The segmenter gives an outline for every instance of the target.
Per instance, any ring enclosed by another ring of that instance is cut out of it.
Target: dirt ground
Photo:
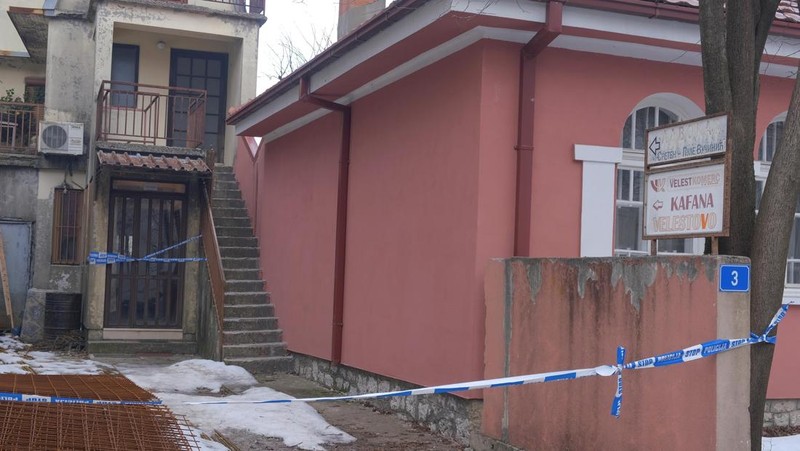
[[[343,445],[325,445],[326,449],[331,451],[348,450],[364,451],[371,450],[385,450],[389,451],[414,450],[453,451],[464,449],[453,441],[444,438],[395,415],[382,413],[363,402],[324,402],[310,404],[331,424],[356,438],[355,442]],[[265,386],[288,394],[295,397],[312,397],[338,395],[312,382],[298,376],[287,374],[273,376],[259,377],[259,381]],[[285,446],[280,439],[272,439],[246,434],[224,437],[242,451],[271,450],[289,451],[297,448]]]

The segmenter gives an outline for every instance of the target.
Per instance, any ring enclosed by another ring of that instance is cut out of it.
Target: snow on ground
[[[795,436],[777,437],[764,437],[762,440],[762,451],[795,451],[800,450],[800,435],[793,435]]]
[[[176,414],[185,416],[195,427],[185,432],[194,437],[203,451],[223,451],[227,449],[223,444],[201,438],[201,434],[212,436],[215,430],[231,434],[244,430],[250,433],[282,439],[286,445],[309,450],[323,450],[326,443],[348,443],[355,440],[352,436],[330,425],[310,406],[305,403],[212,405],[189,405],[184,402],[208,401],[286,399],[290,396],[265,387],[259,387],[255,378],[243,368],[209,360],[194,359],[179,362],[168,366],[142,363],[124,363],[113,366],[87,359],[80,359],[49,352],[28,351],[29,346],[7,336],[0,336],[0,374],[75,374],[90,375],[118,371],[140,386],[154,393]],[[240,394],[225,396],[207,396],[220,393],[224,385],[230,391],[244,391]]]

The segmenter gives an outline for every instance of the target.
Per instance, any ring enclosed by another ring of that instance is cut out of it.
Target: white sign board
[[[703,158],[726,153],[727,144],[727,131],[728,119],[727,115],[719,115],[670,125],[648,131],[646,146],[646,166],[650,166],[673,163],[686,160]]]
[[[658,239],[675,237],[716,236],[727,234],[725,195],[725,163],[720,163],[645,174],[644,223],[644,239]]]

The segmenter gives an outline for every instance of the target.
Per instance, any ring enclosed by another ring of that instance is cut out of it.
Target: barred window
[[[78,265],[82,262],[81,249],[81,222],[83,206],[83,190],[74,189],[56,188],[54,194],[53,237],[51,262],[55,264],[70,265]]]

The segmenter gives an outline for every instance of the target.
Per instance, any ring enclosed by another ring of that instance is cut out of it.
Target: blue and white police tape
[[[184,404],[201,405],[250,404],[268,404],[369,399],[449,393],[481,389],[496,388],[575,379],[594,376],[608,377],[617,374],[616,390],[611,410],[611,415],[620,416],[623,393],[622,371],[627,370],[653,368],[675,364],[684,363],[757,343],[775,344],[775,337],[769,335],[785,316],[789,305],[783,305],[773,318],[763,334],[759,335],[752,333],[749,338],[733,339],[718,339],[685,348],[680,350],[638,360],[625,364],[625,348],[618,346],[616,365],[603,365],[592,368],[515,376],[404,390],[387,392],[328,397],[253,400],[185,402]],[[0,392],[0,401],[91,404],[158,405],[162,401],[109,401],[73,398],[63,398]]]
[[[33,403],[77,404],[112,405],[158,405],[162,404],[162,400],[143,401],[101,400],[78,398],[47,396],[14,393],[0,392],[0,401],[5,401]]]
[[[575,379],[593,376],[607,376],[617,375],[617,386],[611,410],[612,415],[620,417],[623,392],[622,370],[651,368],[687,362],[756,343],[775,343],[775,337],[768,335],[785,316],[789,305],[783,305],[774,317],[762,335],[751,334],[749,338],[727,340],[719,339],[688,347],[681,350],[642,359],[625,364],[625,347],[617,347],[617,365],[603,365],[591,368],[516,376],[443,385],[407,390],[365,394],[328,397],[274,399],[264,400],[252,400],[185,402],[192,405],[209,404],[213,405],[236,404],[270,404],[302,402],[336,401],[383,398],[448,393],[472,390],[513,386]]]
[[[153,263],[174,263],[195,262],[206,261],[206,258],[194,257],[175,258],[155,257],[180,246],[201,238],[203,235],[198,235],[145,256],[140,258],[130,257],[119,253],[101,252],[94,251],[90,252],[88,259],[88,264],[101,265],[141,261]]]

